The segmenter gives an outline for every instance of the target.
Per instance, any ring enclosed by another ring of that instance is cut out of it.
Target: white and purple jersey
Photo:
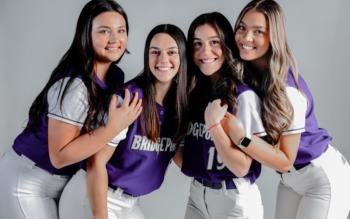
[[[294,123],[299,123],[298,125],[294,125],[294,128],[289,129],[293,133],[301,133],[300,143],[296,159],[294,165],[297,168],[301,166],[305,166],[307,164],[312,160],[318,157],[327,149],[332,137],[328,134],[326,130],[319,128],[314,112],[314,104],[312,95],[306,83],[299,73],[298,80],[298,89],[294,80],[293,75],[291,70],[289,70],[288,78],[288,82],[287,93],[290,100],[293,106],[294,112]],[[287,130],[287,132],[282,134],[289,134]],[[293,132],[293,129],[297,131]],[[306,103],[302,102],[306,101]]]
[[[190,121],[188,130],[185,138],[183,156],[182,172],[188,176],[198,178],[210,182],[217,183],[234,178],[237,178],[224,164],[218,155],[213,141],[205,125],[204,116],[205,108],[199,110],[196,114]],[[265,136],[266,134],[260,116],[260,100],[253,90],[243,84],[239,84],[237,92],[237,106],[236,117],[241,121],[246,132],[252,134],[259,136]],[[253,161],[249,171],[245,178],[249,179],[253,183],[259,177],[261,170],[261,164],[254,160]]]
[[[31,131],[26,128],[14,141],[13,148],[19,155],[24,155],[33,161],[39,167],[53,174],[60,175],[73,175],[80,167],[79,163],[68,166],[57,170],[52,164],[49,157],[48,146],[48,118],[52,118],[60,121],[80,127],[84,125],[87,114],[89,108],[87,88],[81,78],[82,77],[75,77],[68,88],[61,104],[62,94],[63,89],[70,78],[67,72],[67,76],[55,82],[50,88],[47,94],[47,100],[48,106],[46,112],[41,117],[41,122],[39,127],[35,131]],[[124,74],[121,69],[116,66],[109,69],[113,71],[113,74],[122,74],[123,77],[115,76],[123,80],[124,80]],[[106,84],[97,78],[96,81],[99,86],[103,89],[107,88]],[[118,81],[119,85],[123,83],[123,81]],[[26,126],[30,124],[30,120]]]
[[[175,153],[177,146],[172,140],[176,131],[175,114],[170,112],[174,112],[174,110],[168,110],[167,108],[157,104],[157,108],[160,121],[160,137],[156,143],[148,139],[145,133],[143,133],[141,126],[140,117],[136,119],[134,123],[129,126],[127,136],[124,140],[120,141],[112,157],[107,164],[109,187],[116,189],[116,188],[120,188],[127,193],[135,196],[139,196],[147,194],[159,188],[163,181],[167,167]],[[143,90],[133,82],[126,87],[130,91],[132,99],[134,93],[138,92],[139,98],[143,98]]]

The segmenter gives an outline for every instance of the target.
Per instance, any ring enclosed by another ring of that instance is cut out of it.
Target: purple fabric
[[[185,138],[183,158],[182,172],[186,175],[192,177],[199,178],[207,181],[216,183],[233,178],[238,178],[226,167],[222,168],[222,163],[218,162],[217,154],[214,143],[211,138],[205,126],[204,116],[204,112],[205,108],[199,110],[195,117],[191,118],[189,127]],[[261,164],[254,160],[253,160],[252,164],[248,173],[245,178],[249,179],[253,184],[259,176],[261,172]],[[239,83],[237,91],[237,97],[241,94],[251,89],[245,85]]]
[[[294,165],[305,164],[318,157],[327,149],[330,142],[332,138],[325,129],[319,128],[314,112],[314,103],[312,95],[306,83],[300,73],[298,77],[298,82],[299,90],[306,96],[307,100],[307,111],[305,117],[305,132],[302,133],[299,147],[297,156]],[[288,76],[288,85],[292,87],[296,87],[296,86],[291,69]]]
[[[20,134],[16,138],[13,145],[13,149],[20,155],[24,155],[36,163],[37,166],[53,174],[62,175],[73,175],[80,167],[79,163],[68,166],[60,169],[56,169],[51,163],[49,156],[48,147],[48,121],[47,112],[41,116],[41,124],[35,132],[26,129]],[[98,80],[97,83],[103,89],[108,87],[100,80]],[[118,68],[113,68],[113,71],[115,71],[115,74],[125,74]],[[124,81],[119,81],[121,85]],[[67,75],[71,74],[68,71]],[[28,122],[27,127],[30,122]]]
[[[151,142],[142,131],[139,117],[135,122],[129,126],[127,137],[119,143],[112,157],[108,163],[107,167],[109,182],[109,186],[113,188],[121,188],[126,192],[135,196],[139,196],[147,194],[159,188],[163,181],[166,170],[171,158],[175,155],[176,146],[171,140],[176,130],[176,125],[174,122],[174,114],[170,113],[166,108],[160,105],[157,105],[157,109],[160,117],[161,125],[160,139],[158,144]],[[141,88],[133,84],[127,86],[133,97],[133,93],[137,91],[140,98],[142,98],[143,94]]]

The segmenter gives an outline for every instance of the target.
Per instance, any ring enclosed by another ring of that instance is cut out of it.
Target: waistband
[[[194,178],[194,180],[195,180],[203,185],[203,186],[208,187],[212,189],[216,189],[218,190],[223,188],[223,183],[225,183],[226,187],[226,189],[235,189],[237,188],[233,180],[232,179],[226,180],[225,180],[222,182],[213,182],[207,181],[203,179],[199,178]]]

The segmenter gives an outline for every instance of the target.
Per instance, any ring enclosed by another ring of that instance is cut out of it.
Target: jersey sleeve
[[[70,124],[82,127],[86,119],[89,106],[88,102],[88,98],[87,89],[81,79],[75,78],[67,89],[64,97],[62,103],[61,103],[63,91],[69,79],[69,76],[58,81],[50,87],[47,95],[48,107],[48,117]]]
[[[293,117],[292,122],[288,130],[283,132],[282,135],[286,135],[293,134],[301,133],[305,131],[305,122],[307,106],[307,100],[305,96],[303,95],[301,91],[294,87],[287,87],[286,89],[287,95],[292,105],[293,109]]]
[[[126,128],[123,130],[114,138],[108,143],[107,143],[108,145],[113,147],[117,147],[120,141],[124,140],[127,136],[128,128]]]
[[[237,99],[237,109],[236,116],[242,123],[244,129],[246,134],[261,136],[259,137],[267,135],[266,134],[260,115],[261,110],[260,109],[260,99],[253,91],[249,90],[240,94]]]

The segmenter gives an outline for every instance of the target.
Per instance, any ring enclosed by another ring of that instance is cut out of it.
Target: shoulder
[[[256,93],[255,93],[253,89],[251,89],[248,85],[241,83],[240,82],[237,86],[237,98],[238,102],[243,101],[241,100],[249,101],[253,101],[255,102],[259,100],[259,98]]]
[[[124,91],[126,88],[130,92],[130,96],[131,98],[129,99],[132,99],[135,93],[138,93],[139,98],[143,98],[143,88],[142,90],[141,86],[138,85],[134,82],[130,82],[132,83],[129,83],[124,86],[123,86],[122,90],[121,90],[117,93],[122,96],[124,96]]]

